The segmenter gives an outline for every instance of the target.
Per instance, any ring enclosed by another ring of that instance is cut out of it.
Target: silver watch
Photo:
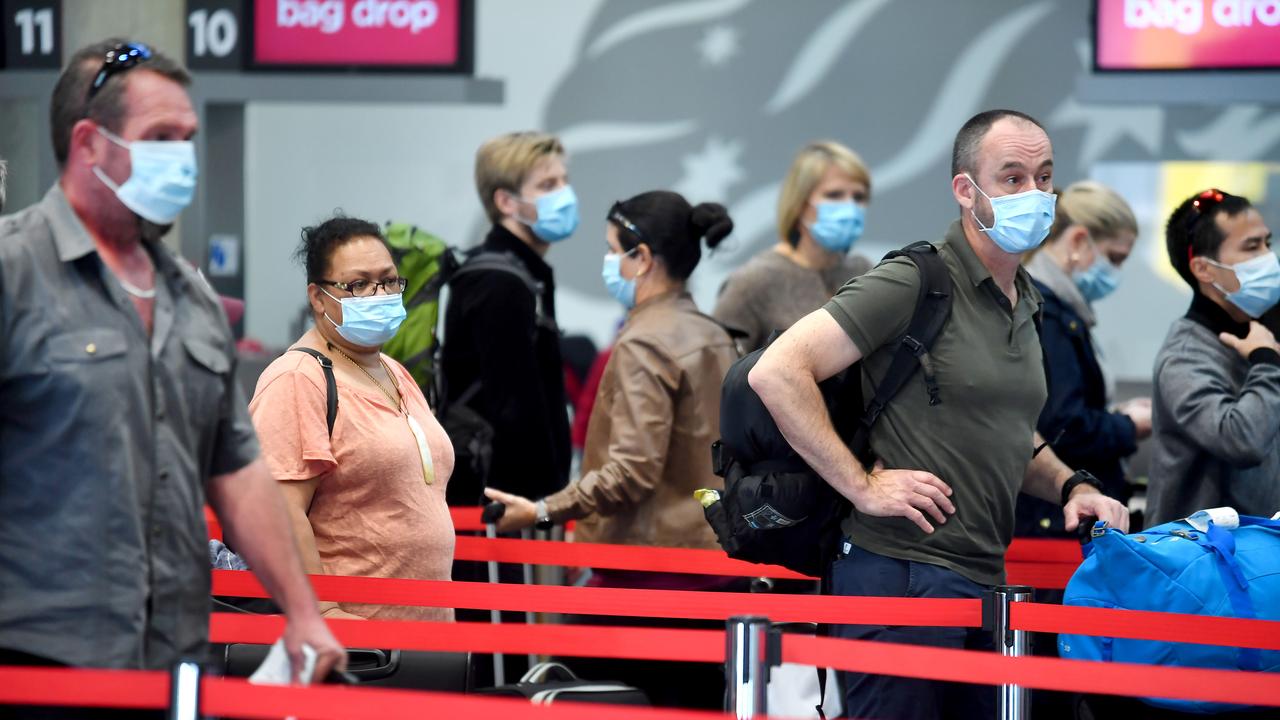
[[[535,504],[535,521],[534,528],[540,530],[547,530],[551,528],[553,524],[552,520],[548,513],[545,498],[537,500]]]

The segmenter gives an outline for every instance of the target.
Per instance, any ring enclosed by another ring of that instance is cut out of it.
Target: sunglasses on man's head
[[[114,75],[124,72],[152,58],[153,52],[146,44],[129,42],[118,44],[107,51],[102,66],[94,78],[87,92],[86,102],[90,102],[104,85],[108,79]]]

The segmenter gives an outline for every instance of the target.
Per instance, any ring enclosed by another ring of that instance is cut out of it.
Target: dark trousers
[[[896,720],[973,719],[990,720],[995,714],[996,689],[992,686],[951,683],[862,673],[840,672],[839,676],[845,699],[845,715],[851,718],[883,718]],[[916,598],[979,598],[986,588],[946,568],[925,563],[895,559],[875,554],[846,542],[831,568],[831,588],[834,595]],[[832,635],[840,638],[921,645],[942,648],[991,650],[994,646],[991,634],[980,629],[859,625],[841,625],[830,628]]]

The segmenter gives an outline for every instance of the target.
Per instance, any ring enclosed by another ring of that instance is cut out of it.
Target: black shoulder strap
[[[303,352],[315,358],[323,369],[326,381],[327,406],[326,415],[329,436],[332,436],[338,408],[338,395],[335,375],[331,359],[322,353],[311,348],[301,347],[293,347],[290,351]]]
[[[743,340],[748,337],[748,333],[737,328],[725,324],[711,315],[696,311],[696,314],[711,322],[722,329],[728,336],[733,344],[739,358],[743,357],[746,353],[742,343]]]
[[[950,274],[936,247],[926,242],[918,242],[886,255],[886,260],[905,256],[918,266],[921,280],[914,313],[906,331],[899,341],[885,375],[877,386],[854,435],[852,446],[856,454],[865,452],[869,445],[870,431],[887,405],[919,368],[923,374],[930,405],[936,405],[942,402],[939,392],[929,351],[947,320],[951,307],[953,289]]]

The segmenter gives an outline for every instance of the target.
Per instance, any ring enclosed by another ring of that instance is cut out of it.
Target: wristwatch
[[[1082,484],[1090,485],[1100,492],[1103,492],[1103,485],[1098,479],[1086,470],[1078,470],[1062,485],[1061,496],[1061,503],[1064,507],[1068,502],[1072,493],[1076,487]]]
[[[553,526],[553,522],[548,512],[545,498],[536,500],[535,507],[535,529],[543,531],[549,530]]]

